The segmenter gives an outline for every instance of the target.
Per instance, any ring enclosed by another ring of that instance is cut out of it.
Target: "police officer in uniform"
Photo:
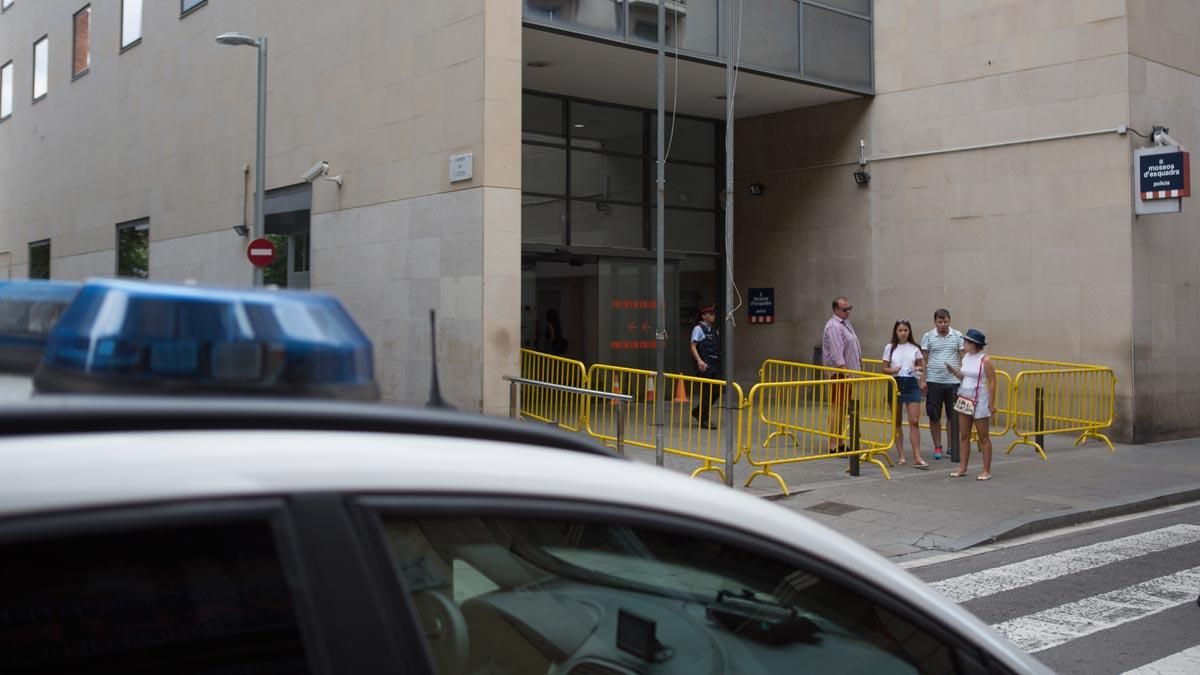
[[[719,332],[713,327],[715,320],[715,307],[710,305],[700,308],[700,319],[692,332],[690,347],[692,356],[695,363],[697,376],[709,379],[723,379],[721,363],[721,349]],[[697,419],[701,427],[715,429],[716,425],[711,423],[711,405],[720,397],[722,385],[708,384],[701,384],[701,394],[697,399],[697,405],[692,412],[692,416]]]

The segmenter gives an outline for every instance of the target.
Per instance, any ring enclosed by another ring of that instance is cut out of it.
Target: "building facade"
[[[516,372],[521,346],[597,362],[646,367],[653,363],[657,0],[102,0],[0,0],[0,276],[147,276],[151,279],[246,285],[253,279],[238,226],[249,222],[253,197],[256,74],[254,50],[218,45],[213,38],[227,30],[269,37],[266,182],[267,230],[287,255],[267,276],[277,284],[337,293],[373,338],[384,398],[405,404],[425,401],[431,367],[428,310],[438,309],[439,364],[448,399],[463,407],[501,415],[508,403],[501,375]],[[1139,441],[1198,433],[1200,349],[1190,337],[1200,325],[1200,226],[1186,199],[1180,215],[1133,216],[1132,153],[1151,128],[1162,124],[1186,147],[1200,141],[1200,2],[1193,0],[972,1],[898,0],[666,0],[668,153],[666,194],[668,369],[687,371],[686,338],[698,306],[723,301],[727,284],[775,289],[776,321],[753,326],[736,307],[734,376],[747,383],[763,357],[810,359],[834,295],[851,296],[866,353],[881,349],[897,317],[930,326],[934,308],[949,307],[956,326],[987,331],[993,352],[1110,365],[1118,375],[1118,436]],[[738,65],[734,103],[734,256],[723,247],[727,61]],[[323,160],[342,183],[300,176]],[[451,158],[470,157],[470,173],[451,176]]]

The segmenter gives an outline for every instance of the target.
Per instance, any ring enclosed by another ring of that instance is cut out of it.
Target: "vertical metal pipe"
[[[859,452],[861,448],[860,429],[860,408],[858,399],[853,399],[849,401],[849,431],[850,449],[853,453],[849,460],[850,476],[860,476],[860,459]]]
[[[618,401],[615,407],[616,413],[616,449],[618,456],[624,457],[625,423],[626,408],[627,404],[625,401]]]
[[[518,383],[514,381],[509,381],[509,410],[511,419],[517,419],[518,403]]]
[[[1035,439],[1039,447],[1045,450],[1045,436],[1042,432],[1045,430],[1044,419],[1044,414],[1045,400],[1043,387],[1037,387],[1035,390],[1035,418],[1034,423],[1037,434]]]
[[[726,57],[727,61],[726,76],[725,174],[724,270],[722,274],[725,290],[725,312],[723,348],[723,363],[726,381],[722,407],[730,414],[741,404],[734,401],[733,377],[733,319],[732,310],[735,303],[732,278],[729,272],[732,268],[734,251],[733,247],[734,171],[734,90],[736,49],[733,38],[734,30],[731,20],[727,22]],[[727,416],[725,434],[725,465],[726,485],[733,487],[733,468],[736,451],[734,431],[735,424],[730,424]],[[732,20],[732,0],[728,0],[729,16]],[[741,15],[739,11],[739,23],[736,33],[741,34]]]
[[[657,164],[656,187],[657,191],[656,210],[656,360],[654,415],[655,435],[655,465],[664,466],[663,408],[666,328],[665,323],[665,236],[664,232],[665,206],[665,56],[665,0],[660,0],[658,8],[657,98],[657,144],[656,152]]]
[[[265,150],[268,42],[266,36],[257,37],[258,60],[258,76],[256,140],[255,192],[254,239],[263,237],[265,233],[265,213],[264,209],[266,154]],[[260,288],[263,284],[263,268],[256,265],[253,271],[253,285]]]

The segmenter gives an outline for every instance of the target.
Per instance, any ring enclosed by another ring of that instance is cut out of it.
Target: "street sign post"
[[[247,257],[250,263],[257,268],[262,268],[268,266],[275,260],[276,254],[276,250],[274,245],[268,238],[259,238],[250,242],[247,248]]]

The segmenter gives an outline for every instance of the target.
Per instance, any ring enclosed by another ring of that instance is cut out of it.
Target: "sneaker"
[[[935,460],[940,460],[942,457],[942,449],[940,447],[936,448],[935,447],[932,457]]]

